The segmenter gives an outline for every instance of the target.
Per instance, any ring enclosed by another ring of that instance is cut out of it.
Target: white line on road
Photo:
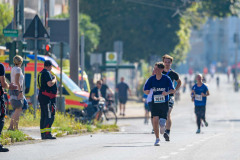
[[[159,157],[159,159],[166,159],[170,157],[168,156],[163,156]]]
[[[191,144],[187,145],[187,147],[192,147],[193,145],[194,144]]]
[[[186,150],[186,148],[181,148],[178,150],[182,151]]]
[[[169,154],[174,155],[175,155],[179,153],[180,152],[172,152]]]

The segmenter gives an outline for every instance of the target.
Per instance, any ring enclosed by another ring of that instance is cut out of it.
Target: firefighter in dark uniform
[[[4,120],[6,113],[6,108],[4,102],[4,89],[3,91],[4,87],[6,89],[10,88],[8,89],[17,89],[17,86],[15,86],[12,84],[8,85],[7,81],[6,83],[5,74],[5,69],[3,64],[1,62],[0,65],[0,134],[1,136],[2,128],[3,130],[5,120]],[[0,143],[0,152],[7,152],[10,151],[6,148],[4,148]]]
[[[57,92],[57,88],[56,81],[57,83],[56,77],[51,74],[50,72],[52,68],[52,64],[51,61],[47,60],[44,63],[44,68],[38,75],[38,80],[39,94],[38,99],[40,104],[41,112],[40,126],[41,136],[42,139],[57,139],[51,135],[51,127],[54,121],[56,105],[55,103],[56,99]]]

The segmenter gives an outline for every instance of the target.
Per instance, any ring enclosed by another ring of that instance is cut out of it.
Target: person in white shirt
[[[9,90],[10,94],[10,101],[12,106],[14,110],[10,124],[8,130],[18,130],[18,125],[20,114],[21,114],[24,101],[23,90],[23,84],[24,76],[22,72],[21,66],[23,62],[23,58],[21,56],[17,55],[13,58],[14,65],[15,65],[11,70],[11,83],[12,83],[17,86],[17,89],[15,90]]]

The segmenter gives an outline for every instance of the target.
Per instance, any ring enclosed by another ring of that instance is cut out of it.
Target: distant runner
[[[145,101],[147,101],[150,112],[151,112],[152,104],[152,99],[153,91],[154,90],[150,89],[150,92],[147,96],[147,100]],[[154,71],[155,67],[154,69],[153,67],[152,76],[155,75],[155,69]],[[151,115],[151,123],[153,127],[153,118]],[[152,134],[154,134],[154,129],[152,129]],[[148,82],[146,80],[146,83],[145,84]],[[143,86],[145,87],[145,85]]]
[[[206,107],[207,96],[209,96],[209,92],[208,87],[202,82],[202,78],[203,79],[201,74],[198,74],[196,77],[197,83],[192,87],[192,91],[191,95],[192,97],[192,101],[194,101],[195,107],[195,113],[197,117],[197,126],[198,128],[196,133],[199,134],[201,132],[200,128],[201,124],[201,120],[203,120],[204,123],[207,128],[208,124],[205,117]]]
[[[159,124],[160,126],[160,132],[162,135],[165,131],[165,130],[167,115],[169,109],[168,104],[169,98],[169,94],[171,94],[175,92],[173,84],[171,80],[168,76],[162,74],[164,67],[164,66],[163,62],[157,62],[154,68],[156,75],[150,77],[147,81],[144,88],[144,92],[145,94],[149,94],[151,89],[153,90],[152,102],[152,108],[151,112],[153,119],[153,125],[154,131],[156,138],[156,140],[154,144],[155,146],[159,146],[160,145],[159,132]]]
[[[170,131],[172,123],[171,118],[171,114],[174,104],[174,96],[175,92],[177,95],[179,92],[177,94],[176,91],[178,91],[181,85],[181,79],[179,77],[178,73],[171,69],[172,64],[173,60],[173,57],[170,56],[166,54],[166,55],[163,56],[162,59],[164,63],[165,67],[162,73],[168,76],[169,76],[172,81],[173,84],[175,80],[177,82],[176,89],[174,93],[169,95],[169,108],[167,120],[166,125],[166,130],[164,134],[164,137],[166,141],[170,141],[169,137],[170,133]]]

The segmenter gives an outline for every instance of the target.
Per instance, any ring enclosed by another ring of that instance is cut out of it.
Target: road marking
[[[169,154],[174,155],[175,155],[179,153],[180,152],[172,152]]]
[[[186,148],[181,148],[178,150],[182,151],[186,150]]]
[[[188,147],[192,147],[194,145],[190,144],[188,145],[186,146]]]
[[[168,156],[163,156],[159,157],[159,159],[166,159],[170,157]]]

